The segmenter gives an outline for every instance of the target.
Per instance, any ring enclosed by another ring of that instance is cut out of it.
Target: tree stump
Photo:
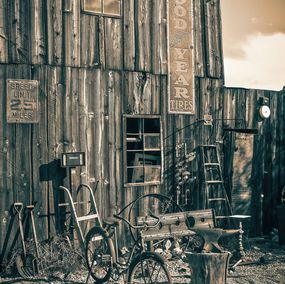
[[[228,265],[230,256],[230,253],[186,253],[187,259],[192,271],[191,276],[191,284],[225,284],[226,282]]]

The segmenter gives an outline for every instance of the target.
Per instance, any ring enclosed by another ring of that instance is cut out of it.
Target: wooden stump
[[[225,284],[226,282],[228,265],[230,256],[230,253],[186,253],[187,259],[192,271],[191,278],[191,284]]]

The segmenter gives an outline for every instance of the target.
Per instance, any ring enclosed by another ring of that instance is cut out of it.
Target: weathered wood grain
[[[47,69],[46,77],[47,79],[46,85],[47,87],[46,91],[47,99],[47,120],[48,142],[48,161],[51,166],[50,177],[48,185],[48,192],[47,196],[49,225],[49,237],[54,236],[59,229],[59,225],[62,220],[58,217],[58,208],[57,204],[59,203],[62,192],[58,192],[58,187],[62,182],[62,175],[58,161],[59,161],[62,152],[64,152],[63,130],[61,122],[63,118],[63,103],[64,89],[61,76],[62,70],[59,68],[51,67]],[[57,174],[53,173],[55,170]]]
[[[108,141],[109,155],[108,159],[109,161],[108,165],[109,177],[109,212],[109,216],[115,213],[118,206],[117,201],[118,197],[121,201],[120,192],[123,184],[122,181],[122,169],[119,162],[122,162],[122,156],[121,129],[122,125],[121,124],[121,94],[120,89],[121,81],[121,77],[119,73],[109,72],[108,81]]]
[[[9,62],[18,63],[30,63],[30,37],[29,28],[30,30],[29,18],[30,14],[29,5],[25,5],[24,1],[16,0],[12,0],[8,2],[8,10],[7,14],[9,25],[8,23],[9,35],[8,46],[9,58]]]
[[[246,92],[245,96],[246,96],[245,100],[246,104],[245,109],[245,117],[246,125],[244,125],[248,128],[257,128],[257,123],[255,115],[256,115],[256,111],[254,107],[255,103],[257,99],[257,95],[249,90],[246,90]]]
[[[124,28],[123,32],[124,56],[124,68],[125,70],[134,71],[135,69],[135,61],[136,55],[135,48],[136,50],[135,35],[135,1],[133,0],[124,0],[123,3],[124,14],[123,15]]]
[[[222,61],[222,51],[221,40],[220,17],[220,5],[218,0],[213,0],[209,1],[205,1],[204,3],[205,18],[206,40],[206,50],[205,48],[206,53],[207,73],[207,77],[219,78],[223,78]]]
[[[35,213],[37,233],[39,240],[44,240],[48,239],[48,205],[47,201],[48,187],[48,180],[49,173],[47,163],[48,165],[48,154],[47,117],[46,82],[47,67],[43,66],[33,68],[32,79],[39,81],[39,123],[32,125],[31,151],[32,155],[31,158],[32,166],[31,170],[32,196],[33,202],[36,202]]]
[[[80,66],[80,0],[72,0],[69,4],[68,8],[65,9],[63,15],[64,29],[63,27],[64,33],[64,61],[65,65],[70,66]]]
[[[95,67],[99,65],[99,20],[98,16],[88,15],[82,14],[81,17],[81,66],[91,67]]]
[[[246,128],[246,93],[245,89],[234,89],[234,95],[236,99],[236,103],[235,108],[236,106],[235,117],[235,128]]]
[[[47,46],[48,60],[48,64],[54,65],[58,65],[63,64],[63,27],[62,4],[62,0],[47,0],[46,3],[47,18],[46,19],[47,33]]]
[[[200,123],[199,121],[201,131],[200,133],[200,137],[199,139],[200,145],[208,145],[211,139],[211,132],[212,126],[206,125],[203,124],[204,115],[213,115],[214,107],[214,100],[215,102],[213,91],[211,79],[207,78],[202,78],[204,79],[200,79],[200,91],[199,112],[199,117]]]
[[[222,126],[223,110],[223,95],[224,97],[223,90],[223,84],[222,80],[213,80],[212,83],[213,92],[214,96],[214,100],[213,121],[213,135],[211,143],[222,143],[223,130]],[[222,154],[222,151],[220,151],[220,154]]]
[[[150,39],[151,33],[151,0],[136,0],[135,3],[135,28],[136,34],[135,32],[136,38],[136,71],[144,71],[151,72],[151,37]]]
[[[152,63],[152,72],[155,74],[166,74],[168,69],[167,58],[167,5],[165,0],[151,1],[152,6],[151,23],[151,31],[152,59],[151,57]]]
[[[223,115],[223,125],[224,127],[233,128],[235,125],[236,109],[235,104],[236,106],[236,98],[234,94],[234,89],[230,88],[224,88],[224,92]]]
[[[8,37],[9,39],[8,33],[7,20],[5,16],[7,13],[7,1],[5,0],[1,0],[0,3],[0,62],[2,63],[6,63],[8,60]]]
[[[279,165],[280,169],[279,174],[279,184],[278,188],[274,189],[275,191],[273,197],[275,197],[274,200],[276,200],[280,200],[282,187],[283,188],[285,185],[285,150],[283,146],[284,144],[285,146],[285,132],[284,134],[285,126],[284,118],[285,114],[285,104],[284,93],[280,92],[278,95],[278,103],[279,109],[277,109],[278,111],[278,128],[277,130],[280,136],[278,145],[279,149],[278,148],[279,158]],[[277,207],[278,201],[272,205]]]
[[[205,73],[205,45],[204,24],[204,19],[203,15],[204,11],[204,6],[202,1],[200,0],[193,0],[193,4],[194,24],[194,39],[195,47],[194,45],[195,51],[195,76],[202,77],[204,77]]]
[[[253,154],[252,163],[251,183],[253,190],[252,189],[251,208],[251,234],[256,236],[262,234],[262,200],[263,188],[264,166],[264,142],[265,144],[263,132],[264,130],[262,126],[259,131],[259,135],[254,136]]]
[[[13,134],[11,127],[8,126],[6,122],[6,112],[2,106],[0,109],[0,160],[0,214],[1,218],[0,225],[0,257],[1,263],[8,253],[9,249],[9,237],[6,236],[9,231],[9,225],[11,225],[11,220],[9,212],[9,205],[13,199],[12,174],[10,170],[9,162],[11,158],[10,141],[10,135]],[[0,65],[0,98],[2,105],[6,105],[6,87],[7,69],[5,65]],[[10,230],[14,228],[10,228]]]
[[[106,63],[106,68],[111,69],[119,70],[122,69],[123,62],[122,45],[122,28],[121,19],[109,18],[105,18],[105,40],[107,44],[105,45]]]
[[[45,40],[44,26],[45,20],[44,22],[45,17],[43,0],[34,0],[31,4],[31,56],[31,60],[32,64],[41,64],[46,63],[46,52],[47,50]]]

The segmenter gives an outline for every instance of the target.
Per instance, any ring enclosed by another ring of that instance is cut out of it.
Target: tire
[[[162,257],[155,253],[151,252],[146,252],[139,255],[131,262],[130,267],[128,273],[128,282],[133,284],[138,283],[142,283],[147,284],[145,283],[169,284],[173,284],[168,270]]]
[[[113,248],[113,244],[110,238],[108,238],[106,231],[100,227],[93,227],[88,233],[86,237],[86,249],[85,254],[87,265],[89,272],[93,278],[97,283],[103,283],[107,282],[110,278],[112,273],[113,262],[112,257]]]
[[[133,201],[129,209],[128,215],[128,219],[131,224],[136,225],[136,216],[145,216],[152,215],[159,216],[157,215],[163,216],[170,213],[183,212],[183,208],[172,199],[167,196],[161,194],[155,193],[150,193],[139,197]],[[191,239],[189,236],[184,236],[176,239],[176,242],[173,238],[167,239],[168,238],[157,240],[152,241],[151,248],[154,252],[163,252],[167,246],[171,245],[172,250],[176,245],[178,248],[176,255],[172,254],[164,255],[165,258],[169,259],[177,258],[181,258],[181,256],[189,247]],[[140,235],[138,230],[133,229],[129,225],[129,230],[131,234],[132,239],[136,242],[138,241]],[[186,224],[189,229],[190,226],[187,219]]]
[[[139,197],[133,201],[129,209],[128,216],[128,220],[132,225],[136,225],[135,216],[147,216],[152,214],[157,216],[159,215],[163,216],[164,214],[178,212],[183,212],[183,208],[179,205],[173,200],[167,196],[161,194],[155,193],[151,193],[149,194],[143,195]],[[137,230],[134,229],[129,226],[129,229],[132,237],[135,242],[138,240]]]

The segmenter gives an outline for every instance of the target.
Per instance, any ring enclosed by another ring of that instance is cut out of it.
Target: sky
[[[285,0],[221,0],[223,43],[225,78],[225,85],[229,87],[239,87],[261,89],[280,91],[285,85]]]

